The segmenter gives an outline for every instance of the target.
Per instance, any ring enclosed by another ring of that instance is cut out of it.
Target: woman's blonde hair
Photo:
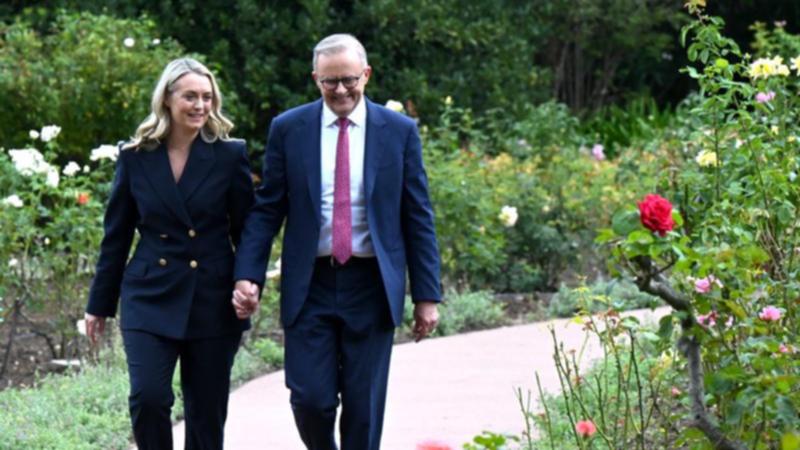
[[[167,64],[154,90],[151,102],[151,112],[148,116],[138,127],[131,141],[124,144],[122,149],[140,148],[151,150],[157,147],[170,132],[171,128],[171,115],[165,104],[166,97],[174,91],[176,81],[189,72],[208,77],[212,88],[212,105],[208,120],[200,131],[201,137],[204,141],[210,143],[220,139],[227,140],[229,131],[234,127],[233,123],[221,113],[222,97],[214,76],[203,64],[192,58],[185,57],[174,60]]]

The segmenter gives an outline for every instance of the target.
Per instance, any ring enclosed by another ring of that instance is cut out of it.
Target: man
[[[323,98],[290,110],[273,119],[266,148],[263,182],[245,225],[235,267],[236,290],[232,301],[239,317],[248,317],[256,308],[273,239],[286,219],[282,254],[281,319],[285,332],[285,370],[295,421],[301,437],[308,449],[336,449],[334,426],[338,402],[341,397],[341,443],[344,450],[379,449],[394,326],[401,324],[408,267],[417,341],[427,335],[437,324],[440,297],[439,260],[433,217],[421,155],[421,142],[413,120],[371,102],[363,94],[372,72],[363,46],[352,35],[336,34],[323,39],[314,49],[312,76]]]

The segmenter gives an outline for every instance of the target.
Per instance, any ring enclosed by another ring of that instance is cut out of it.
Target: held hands
[[[232,301],[236,314],[239,319],[245,319],[251,316],[258,309],[259,301],[259,286],[256,284],[248,280],[238,280],[235,285],[235,288],[233,292]]]
[[[106,317],[96,316],[85,312],[85,319],[86,333],[89,338],[92,345],[96,345],[103,334],[105,329],[106,321]]]
[[[413,334],[416,342],[418,342],[432,332],[438,323],[439,317],[437,303],[426,301],[420,301],[415,304],[414,309],[414,319]]]

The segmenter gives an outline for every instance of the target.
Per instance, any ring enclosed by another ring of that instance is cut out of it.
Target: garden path
[[[553,345],[549,327],[554,327],[559,341],[563,342],[565,349],[583,350],[581,365],[585,365],[602,354],[596,339],[588,339],[583,327],[568,318],[476,332],[397,345],[393,351],[382,448],[386,450],[414,450],[419,442],[434,439],[457,449],[484,430],[519,435],[525,424],[515,392],[520,387],[523,393],[532,392],[532,406],[537,404],[535,372],[538,372],[545,392],[558,393],[559,383],[552,356]],[[269,449],[284,450],[304,449],[295,429],[289,405],[289,391],[285,388],[283,370],[251,380],[231,393],[226,431],[226,449],[233,450]],[[640,310],[623,314],[636,316],[645,321],[653,321],[669,312],[668,307],[651,310]],[[183,422],[173,429],[176,449],[183,448]]]

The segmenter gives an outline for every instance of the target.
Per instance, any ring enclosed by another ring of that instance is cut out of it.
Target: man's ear
[[[364,73],[363,77],[365,78],[365,85],[368,82],[372,72],[372,70],[371,66],[367,65],[364,69]]]

